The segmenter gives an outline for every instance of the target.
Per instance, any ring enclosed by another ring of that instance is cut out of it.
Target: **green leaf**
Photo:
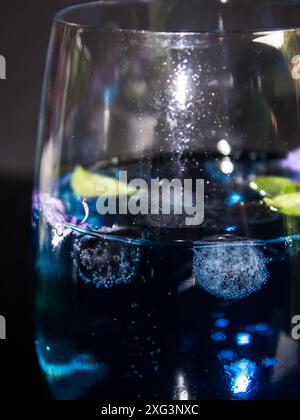
[[[257,177],[250,183],[250,187],[254,190],[259,192],[262,196],[267,197],[273,197],[284,194],[293,193],[297,191],[298,185],[289,179],[284,177],[268,176],[260,176],[262,177]]]
[[[282,214],[289,216],[300,217],[300,192],[294,192],[296,193],[291,193],[279,195],[273,198],[265,198],[264,201],[267,205]]]
[[[131,195],[136,192],[136,189],[128,188],[127,183],[121,182],[117,179],[111,177],[95,174],[88,171],[81,167],[77,167],[73,173],[71,179],[71,186],[74,192],[78,195],[85,198],[102,196],[100,195],[105,194],[106,196],[127,195]]]

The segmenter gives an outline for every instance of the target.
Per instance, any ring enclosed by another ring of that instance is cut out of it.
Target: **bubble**
[[[240,242],[217,242],[202,246],[199,245],[194,247],[193,270],[196,282],[201,287],[206,291],[214,296],[228,300],[242,299],[252,294],[260,289],[267,281],[268,277],[267,262],[262,251],[255,247],[252,243],[239,241]]]
[[[76,239],[74,243],[73,258],[79,274],[83,281],[88,284],[92,283],[98,288],[110,288],[117,285],[130,283],[136,275],[138,266],[140,259],[140,252],[139,248],[135,247],[116,241],[109,242],[88,236],[85,236],[79,239]]]

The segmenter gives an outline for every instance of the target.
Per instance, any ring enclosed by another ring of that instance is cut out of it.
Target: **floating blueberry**
[[[194,246],[193,271],[196,283],[209,293],[217,297],[227,300],[242,299],[252,294],[261,288],[267,282],[268,276],[268,272],[266,264],[266,260],[262,252],[250,242],[237,241],[235,242],[217,242],[206,245],[198,245]]]
[[[117,285],[130,283],[136,275],[137,269],[140,259],[140,253],[139,248],[131,246],[118,241],[112,241],[110,242],[89,236],[85,236],[75,240],[73,254],[74,262],[78,270],[80,276],[87,284],[92,283],[98,288],[110,288]]]

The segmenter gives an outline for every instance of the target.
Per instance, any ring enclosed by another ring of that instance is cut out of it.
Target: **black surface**
[[[6,316],[7,328],[7,341],[0,340],[0,382],[1,392],[0,399],[41,399],[46,398],[46,392],[37,363],[34,346],[32,314],[31,257],[31,241],[30,224],[31,202],[31,179],[0,179],[1,202],[0,215],[1,251],[0,292],[0,314]]]

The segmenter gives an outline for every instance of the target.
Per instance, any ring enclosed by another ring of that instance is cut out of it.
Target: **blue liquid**
[[[238,190],[235,178],[215,179],[209,165],[206,169],[206,178],[210,181],[206,190],[207,198],[206,218],[203,226],[185,229],[176,218],[172,229],[159,226],[159,219],[148,216],[133,224],[130,217],[101,218],[95,211],[95,199],[88,199],[90,213],[87,224],[79,225],[85,214],[81,201],[71,190],[69,174],[57,180],[57,196],[67,209],[62,216],[57,202],[40,197],[34,212],[34,226],[36,234],[36,347],[41,367],[48,382],[51,393],[57,399],[115,399],[148,400],[179,399],[183,392],[190,399],[280,399],[300,398],[300,370],[299,343],[292,340],[290,332],[292,315],[300,313],[299,258],[299,220],[274,214],[263,206],[260,199],[247,189],[247,182]],[[246,180],[256,168],[238,168]],[[243,197],[244,205],[238,200],[228,201],[231,192]],[[217,182],[219,190],[218,200],[212,195]],[[135,168],[125,167],[136,176]],[[196,173],[197,164],[189,173]],[[105,174],[114,174],[112,169]]]

